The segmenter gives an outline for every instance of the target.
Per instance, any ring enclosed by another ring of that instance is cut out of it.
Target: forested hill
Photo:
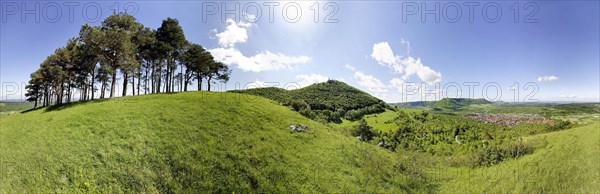
[[[480,104],[489,104],[493,102],[483,99],[456,98],[444,98],[438,101],[418,101],[414,102],[394,103],[390,104],[398,107],[415,108],[430,108],[447,109],[456,110],[466,106]]]
[[[389,106],[383,101],[374,97],[367,93],[351,86],[343,82],[332,80],[326,82],[314,84],[303,88],[292,90],[287,90],[280,88],[271,87],[242,90],[234,90],[229,92],[257,95],[276,101],[280,103],[293,106],[299,103],[306,103],[312,111],[317,111],[315,117],[322,111],[326,110],[338,113],[340,117],[344,117],[351,120],[360,118],[362,115],[375,113],[384,111]],[[300,111],[300,108],[294,108],[298,111]]]

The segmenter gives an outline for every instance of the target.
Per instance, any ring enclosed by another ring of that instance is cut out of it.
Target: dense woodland
[[[255,95],[267,98],[278,102],[284,105],[290,106],[292,109],[311,119],[326,122],[340,123],[342,118],[350,120],[357,120],[367,114],[371,114],[383,112],[387,109],[393,108],[381,100],[374,97],[365,92],[357,89],[342,82],[333,80],[328,80],[327,82],[314,84],[310,86],[293,90],[287,90],[280,88],[271,87],[242,90],[233,90],[231,92]]]
[[[70,102],[77,98],[81,100],[92,100],[96,98],[108,98],[116,97],[117,87],[117,80],[121,80],[121,86],[122,96],[167,92],[188,91],[188,86],[197,81],[198,90],[202,90],[202,85],[207,85],[207,90],[211,91],[211,85],[217,81],[227,82],[231,73],[226,64],[215,61],[210,53],[201,46],[187,41],[177,19],[169,18],[162,21],[162,25],[157,29],[151,29],[136,21],[134,17],[125,13],[115,13],[104,20],[100,26],[83,25],[80,30],[79,35],[68,40],[65,46],[58,48],[40,64],[40,68],[31,74],[31,78],[26,87],[26,96],[28,101],[45,106]],[[75,97],[77,90],[79,95]],[[118,71],[122,76],[118,76]]]

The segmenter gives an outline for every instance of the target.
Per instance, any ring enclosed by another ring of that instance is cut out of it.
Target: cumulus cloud
[[[268,87],[266,83],[257,79],[253,82],[247,83],[245,86],[245,88],[249,89],[258,88]]]
[[[348,65],[344,66],[354,72],[354,73],[353,77],[356,79],[359,85],[367,88],[367,90],[375,92],[387,92],[387,86],[384,84],[378,79],[371,75],[366,74],[360,71],[356,70],[356,68],[352,66]]]
[[[251,24],[249,23],[240,22],[236,22],[232,19],[230,18],[226,20],[227,26],[224,31],[219,33],[214,28],[213,31],[218,33],[215,35],[218,40],[218,42],[221,46],[226,47],[233,47],[235,43],[242,43],[247,41],[248,37],[246,28],[251,26]]]
[[[394,78],[389,81],[390,83],[390,87],[397,89],[398,91],[402,91],[403,89],[403,84],[406,82],[403,80],[398,78]]]
[[[307,56],[293,57],[287,56],[283,54],[279,53],[273,53],[269,51],[262,51],[262,52],[250,57],[244,55],[238,50],[234,48],[215,48],[208,51],[212,54],[216,61],[219,61],[229,65],[236,64],[238,68],[243,71],[262,72],[260,71],[278,70],[284,68],[291,68],[299,64],[307,63],[311,59]]]
[[[422,63],[420,58],[415,58],[411,56],[402,57],[395,54],[387,42],[380,42],[373,45],[373,51],[371,57],[379,63],[379,64],[387,67],[395,73],[404,74],[402,78],[404,81],[410,78],[411,76],[416,74],[421,81],[431,84],[442,81],[442,74],[435,71]],[[402,38],[402,42],[407,48],[407,55],[410,54],[410,43]]]
[[[297,83],[302,87],[303,87],[311,85],[317,83],[325,82],[329,79],[328,78],[322,75],[316,74],[312,73],[314,74],[305,75],[307,74],[298,75],[297,74],[296,79],[301,80]]]
[[[288,56],[284,54],[267,50],[258,53],[258,54],[251,56],[246,56],[234,47],[236,43],[245,43],[248,39],[247,28],[253,24],[241,22],[236,22],[232,19],[226,19],[227,26],[223,32],[219,32],[214,28],[212,32],[216,33],[215,37],[221,47],[208,50],[214,57],[216,61],[222,62],[228,65],[237,65],[237,67],[243,71],[262,72],[260,71],[278,70],[284,68],[291,68],[297,65],[307,63],[311,58],[307,56]]]
[[[381,42],[373,45],[373,51],[371,55],[372,58],[382,65],[393,65],[397,63],[398,61],[398,57],[394,55],[394,54],[391,48],[387,42]]]
[[[558,77],[551,75],[549,76],[542,76],[537,78],[537,82],[542,82],[553,81],[558,80]]]
[[[441,81],[442,77],[441,73],[437,72],[433,70],[429,67],[422,64],[420,58],[415,59],[415,58],[409,56],[401,60],[401,64],[406,67],[406,71],[404,75],[404,79],[408,79],[410,76],[415,74],[423,81],[429,84],[431,84],[436,83]]]

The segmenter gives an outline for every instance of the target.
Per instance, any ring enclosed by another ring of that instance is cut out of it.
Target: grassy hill
[[[264,192],[275,193],[288,192],[351,193],[522,192],[530,193],[555,192],[565,193],[598,191],[600,176],[599,156],[600,144],[600,121],[596,118],[592,124],[561,131],[530,136],[522,135],[524,141],[536,146],[533,152],[492,165],[471,167],[453,163],[461,158],[437,153],[460,145],[454,145],[455,139],[438,139],[447,143],[430,143],[435,134],[440,135],[438,123],[447,123],[444,115],[423,117],[423,111],[404,110],[397,112],[390,110],[365,117],[371,124],[382,131],[392,132],[396,130],[388,121],[412,120],[418,119],[423,121],[413,122],[416,138],[402,139],[416,146],[392,152],[358,140],[348,134],[345,124],[325,124],[307,118],[274,101],[252,95],[233,93],[189,92],[185,93],[149,95],[74,103],[13,114],[0,118],[0,193],[45,192],[183,192],[191,193],[220,192]],[[293,124],[303,124],[311,128],[306,132],[292,132],[288,127]],[[495,130],[488,133],[497,138],[508,133],[522,134],[513,130]],[[430,134],[422,133],[424,129],[431,129]],[[433,149],[419,152],[420,147]],[[436,116],[443,120],[434,123]]]
[[[518,160],[513,160],[486,168],[478,168],[474,169],[461,167],[446,167],[442,160],[437,164],[431,165],[428,171],[435,172],[433,176],[441,183],[439,190],[451,193],[504,193],[508,192],[513,193],[596,193],[600,191],[600,137],[600,123],[597,119],[593,124],[568,130],[536,135],[525,138],[526,141],[534,141],[541,138],[549,143],[533,153]]]
[[[454,110],[458,110],[463,107],[476,104],[490,104],[491,102],[484,99],[478,99],[458,98],[445,98],[435,102],[432,106],[435,108],[445,109]]]
[[[0,119],[0,161],[2,165],[0,185],[0,193],[31,192],[182,192],[245,192],[312,192],[327,193],[427,192],[430,185],[423,180],[411,178],[420,174],[418,169],[406,169],[394,153],[357,140],[336,128],[309,119],[275,102],[260,97],[234,93],[189,92],[185,93],[137,96],[70,104],[9,115]],[[311,129],[306,132],[292,132],[288,127],[293,124],[305,124]]]

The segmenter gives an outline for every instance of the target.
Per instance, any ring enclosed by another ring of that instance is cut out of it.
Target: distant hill
[[[458,98],[444,98],[438,101],[420,101],[400,103],[391,103],[391,105],[399,107],[410,108],[430,108],[434,110],[450,110],[455,111],[467,106],[471,105],[486,104],[490,104],[493,102],[483,99]]]
[[[0,101],[0,116],[7,114],[8,114],[11,112],[17,112],[22,111],[33,108],[34,107],[34,103],[32,102],[26,102],[8,101]]]
[[[361,115],[382,112],[387,108],[392,108],[381,100],[372,96],[365,92],[351,86],[343,82],[334,80],[315,84],[302,88],[293,90],[287,90],[273,87],[249,89],[245,90],[233,90],[228,92],[256,95],[267,98],[289,106],[294,101],[302,101],[309,105],[312,111],[316,111],[316,117],[322,111],[327,110],[340,113],[341,118],[345,116],[349,119],[354,120],[363,116]],[[345,113],[351,113],[348,115]]]

